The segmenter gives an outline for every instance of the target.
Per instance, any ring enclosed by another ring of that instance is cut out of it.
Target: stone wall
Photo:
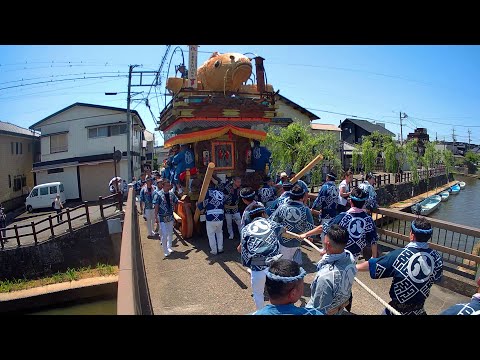
[[[380,207],[384,207],[397,202],[409,199],[410,198],[432,190],[436,187],[444,186],[447,182],[447,178],[445,174],[429,179],[428,190],[426,180],[421,180],[418,185],[414,186],[412,195],[412,183],[392,184],[382,186],[378,189],[376,189],[377,197],[377,201]],[[453,181],[454,179],[451,173],[448,181]]]
[[[63,272],[70,268],[76,268],[89,266],[93,267],[99,263],[114,265],[118,265],[118,256],[116,256],[113,244],[108,229],[107,221],[103,221],[91,225],[83,227],[71,233],[55,237],[55,239],[46,241],[37,245],[25,246],[18,248],[0,251],[0,280],[13,279],[34,279],[40,277],[49,276],[57,272]]]

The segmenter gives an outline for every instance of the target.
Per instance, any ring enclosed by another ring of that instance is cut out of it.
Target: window
[[[43,187],[41,188],[40,189],[40,195],[48,195],[48,187]]]
[[[104,126],[100,127],[90,128],[88,130],[88,137],[91,138],[104,137],[108,137],[109,135],[108,130],[108,126]]]
[[[68,151],[68,141],[67,134],[58,134],[56,135],[51,135],[50,138],[50,153],[53,153],[64,152]]]
[[[19,145],[20,143],[20,154],[23,154],[22,144],[20,141]]]
[[[64,172],[64,169],[62,168],[55,168],[47,170],[48,175],[49,174],[58,173]]]
[[[20,143],[16,142],[16,154],[19,154],[19,144]]]
[[[64,188],[63,184],[61,184],[59,185],[60,191],[60,192],[64,192]]]
[[[21,190],[22,186],[22,177],[20,176],[16,177],[14,177],[14,182],[13,186],[14,185],[13,189],[14,191],[18,191]]]
[[[9,188],[11,188],[12,184],[11,186],[11,177],[9,174],[8,177]]]
[[[38,196],[38,188],[36,188],[32,190],[30,197],[34,197]]]
[[[126,126],[127,125],[113,125],[111,126],[110,127],[110,136],[114,136],[118,135],[125,134],[127,129]]]
[[[57,186],[50,186],[50,194],[56,194],[57,192]]]

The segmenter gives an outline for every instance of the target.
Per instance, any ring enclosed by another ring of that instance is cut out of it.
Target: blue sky
[[[480,144],[480,96],[477,87],[480,82],[480,46],[435,46],[431,45],[395,46],[286,45],[200,45],[198,67],[206,60],[213,51],[224,52],[255,53],[264,57],[268,82],[283,95],[321,117],[317,122],[337,125],[348,116],[332,113],[340,113],[384,122],[387,128],[396,134],[400,134],[399,111],[408,114],[403,131],[404,137],[416,127],[426,127],[431,138],[452,140],[452,127],[459,141],[468,141],[468,129],[471,129],[471,142]],[[165,45],[130,46],[86,45],[18,46],[0,46],[0,120],[28,128],[32,124],[75,102],[81,102],[126,108],[127,75],[129,64],[141,64],[136,70],[157,70],[166,49]],[[188,45],[183,45],[173,45],[162,70],[162,86],[150,91],[149,100],[153,114],[157,118],[165,103],[164,86],[169,62],[171,61],[169,76],[174,76],[174,66],[182,62],[181,53],[178,49],[172,57],[173,49],[178,46],[184,51],[185,61],[188,67]],[[139,112],[148,130],[154,131],[154,118],[142,100],[149,91],[149,86],[131,90],[144,92],[133,97],[132,107]],[[105,96],[104,92],[120,92],[115,96]]]

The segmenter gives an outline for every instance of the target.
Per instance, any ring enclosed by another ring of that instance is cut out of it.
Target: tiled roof
[[[16,134],[31,136],[40,136],[32,131],[10,123],[0,121],[0,132],[5,132],[9,133]]]

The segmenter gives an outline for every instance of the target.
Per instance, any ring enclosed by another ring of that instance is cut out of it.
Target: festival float
[[[254,160],[261,158],[261,152],[268,151],[259,144],[267,135],[262,126],[270,123],[275,116],[275,94],[272,86],[267,83],[262,57],[258,56],[251,58],[239,53],[213,53],[207,61],[197,69],[197,56],[198,46],[189,46],[189,69],[179,66],[181,76],[169,77],[166,82],[166,88],[172,98],[160,114],[158,130],[162,131],[164,136],[164,146],[169,149],[169,158],[182,153],[181,160],[190,165],[177,177],[183,190],[176,215],[183,238],[191,238],[195,229],[200,232],[199,213],[195,211],[197,201],[203,201],[211,176],[215,173],[216,177],[224,181],[236,176],[242,177],[242,186],[250,186],[256,190],[262,183],[263,176],[268,172],[268,166],[263,163],[259,166]],[[255,74],[253,72],[252,60],[254,60]]]

